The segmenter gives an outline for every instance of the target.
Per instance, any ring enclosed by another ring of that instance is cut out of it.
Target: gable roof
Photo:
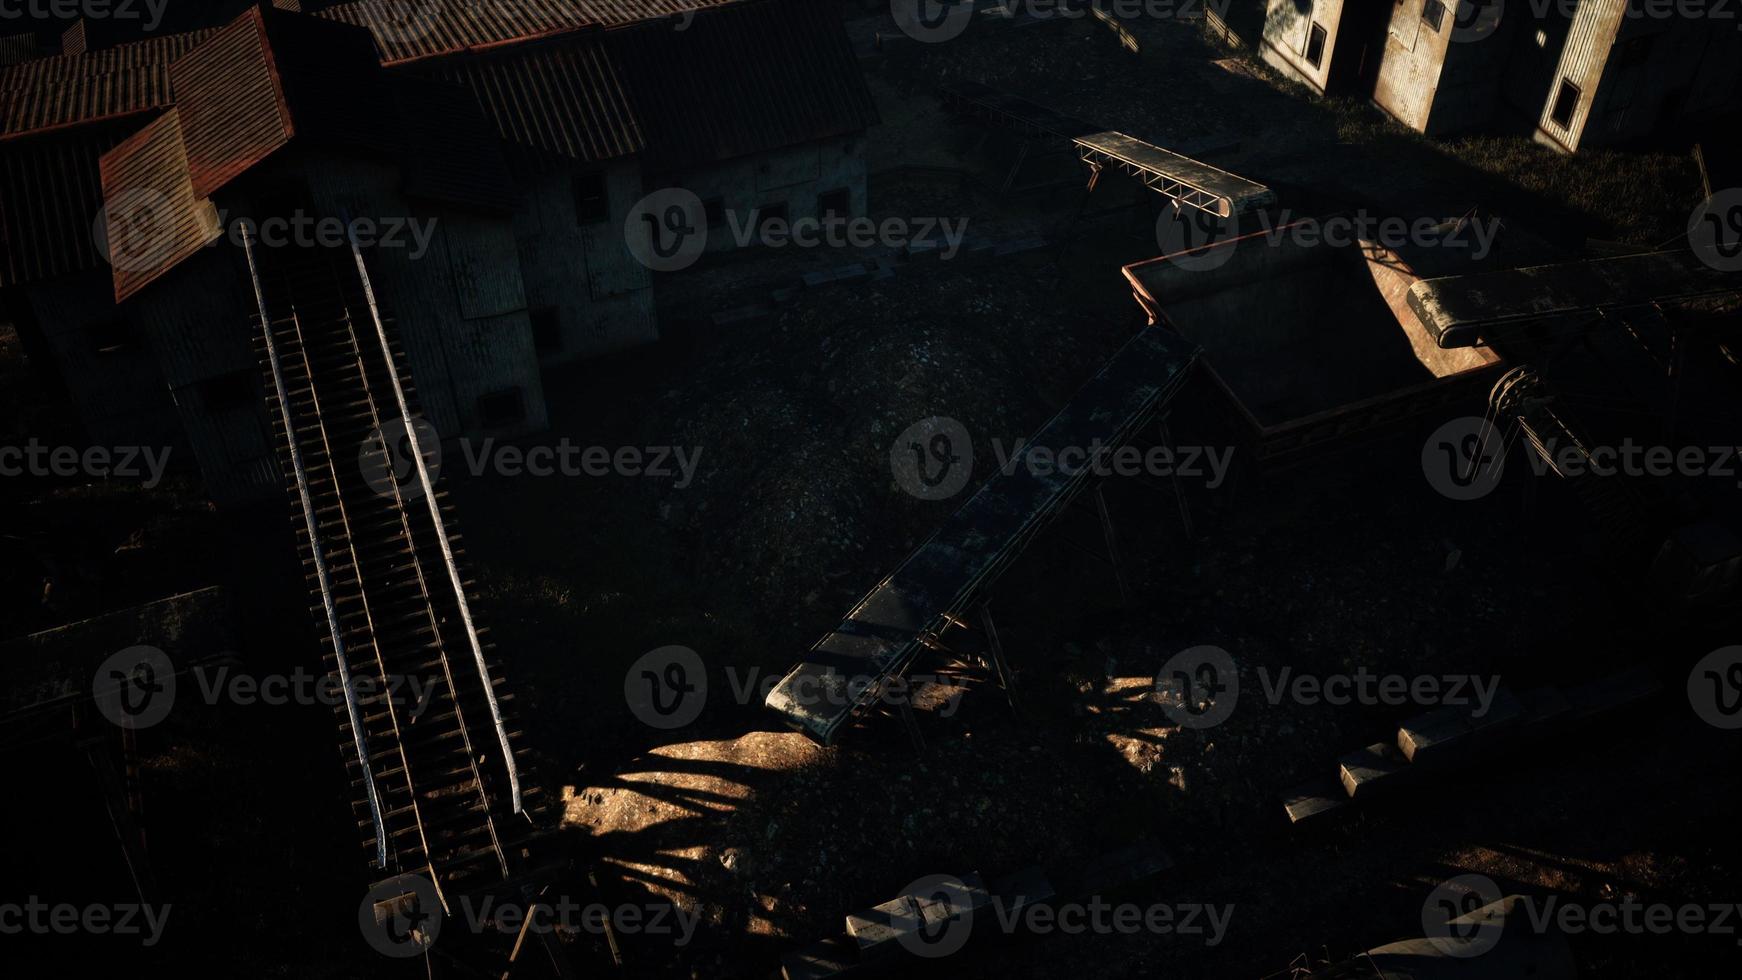
[[[398,160],[406,194],[500,213],[515,199],[497,140],[588,163],[644,153],[651,167],[674,169],[861,131],[877,122],[876,110],[832,6],[808,0],[408,0],[435,13],[433,30],[394,28],[387,11],[407,9],[407,0],[362,0],[310,16],[256,6],[219,29],[156,37],[82,55],[48,57],[0,71],[0,287],[92,268],[105,258],[90,231],[104,201],[98,161],[150,116],[155,139],[175,130],[192,198],[201,202],[294,140],[332,143]],[[144,284],[116,273],[118,297]],[[174,106],[174,125],[160,119]]]

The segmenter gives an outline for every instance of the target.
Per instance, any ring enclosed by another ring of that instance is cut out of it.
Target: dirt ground
[[[867,65],[885,124],[872,134],[873,217],[962,216],[983,243],[1045,237],[1045,249],[897,265],[892,276],[773,296],[808,271],[877,257],[818,252],[731,256],[657,285],[670,328],[661,344],[548,376],[552,429],[529,444],[684,447],[701,452],[694,479],[507,477],[447,471],[490,623],[565,831],[617,900],[653,895],[699,913],[703,927],[685,946],[626,936],[628,973],[647,977],[763,977],[777,970],[780,952],[841,932],[844,915],[890,899],[917,877],[1078,863],[1142,837],[1161,841],[1179,865],[1130,900],[1231,904],[1224,942],[1157,934],[1017,937],[944,964],[954,976],[1267,977],[1300,955],[1337,958],[1421,932],[1421,902],[1441,879],[1477,871],[1512,889],[1586,900],[1735,901],[1738,742],[1694,719],[1676,682],[1695,641],[1655,615],[1586,553],[1584,519],[1568,499],[1510,484],[1481,503],[1449,502],[1423,481],[1415,429],[1299,469],[1260,473],[1242,456],[1226,485],[1188,487],[1195,535],[1183,532],[1172,495],[1121,485],[1110,494],[1132,595],[1123,605],[1106,567],[1064,545],[1093,529],[1067,526],[1042,540],[1000,585],[993,603],[1015,670],[1015,712],[977,676],[954,714],[922,718],[923,752],[880,717],[824,749],[782,728],[758,695],[957,506],[915,499],[895,485],[888,457],[896,433],[930,415],[958,418],[980,446],[1030,435],[1144,322],[1118,267],[1157,252],[1147,211],[1073,221],[1079,192],[1009,200],[983,188],[993,174],[931,92],[948,77],[983,81],[1155,142],[1238,141],[1211,162],[1311,200],[1412,215],[1500,214],[1523,254],[1571,256],[1591,237],[1656,245],[1681,228],[1697,194],[1692,164],[1672,154],[1604,154],[1568,159],[1491,137],[1436,144],[1397,130],[1362,107],[1309,99],[1242,54],[1212,47],[1193,23],[1142,23],[1136,55],[1091,21],[979,32],[954,44],[888,49]],[[353,932],[357,881],[327,715],[276,719],[234,710],[162,731],[151,765],[167,884],[199,937],[149,954],[165,963],[222,965],[257,976],[360,977],[380,968]],[[1220,645],[1249,670],[1497,673],[1517,687],[1579,681],[1631,663],[1657,663],[1670,680],[1664,701],[1584,738],[1541,745],[1320,831],[1290,832],[1277,795],[1396,728],[1400,709],[1252,703],[1211,731],[1173,727],[1147,693],[1167,657],[1195,644]],[[1575,937],[1581,977],[1709,977],[1740,958],[1727,937]],[[710,695],[699,719],[673,732],[642,725],[624,703],[625,672],[645,652],[672,644],[696,650],[708,668]],[[166,490],[147,513],[92,526],[86,575],[107,583],[100,556],[147,528],[147,554],[172,554],[182,531],[246,541],[246,520],[225,524]],[[272,564],[272,550],[183,555],[172,564],[194,580],[272,583],[275,575],[216,562]],[[243,641],[262,662],[293,656],[294,615],[263,599]],[[1229,409],[1198,388],[1173,425],[1180,439],[1227,445]],[[127,495],[85,488],[32,503],[47,530]],[[767,317],[715,329],[705,313],[763,301]],[[969,169],[973,179],[892,170],[913,165]],[[862,45],[883,21],[868,17],[848,27]],[[994,472],[989,452],[975,455],[976,481]]]

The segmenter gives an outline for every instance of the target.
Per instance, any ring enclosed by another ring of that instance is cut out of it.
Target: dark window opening
[[[1421,16],[1422,21],[1432,30],[1437,33],[1442,29],[1447,8],[1438,0],[1424,0]]]
[[[574,189],[577,220],[581,225],[607,220],[609,216],[609,205],[605,178],[604,174],[597,172],[578,175],[574,181]]]
[[[126,352],[136,347],[139,339],[132,325],[124,317],[116,316],[109,319],[89,324],[85,328],[90,345],[101,355],[111,355]]]
[[[1562,79],[1550,115],[1552,122],[1564,129],[1570,128],[1580,98],[1580,89],[1568,80]]]
[[[254,371],[242,370],[220,376],[201,383],[201,396],[206,412],[230,411],[247,407],[259,401],[260,395]]]
[[[561,330],[560,311],[554,307],[543,307],[530,311],[530,319],[536,351],[542,354],[560,352],[563,348]]]
[[[850,217],[851,203],[851,195],[849,190],[844,188],[830,191],[820,195],[818,208],[820,218],[824,221],[843,220]]]
[[[1305,55],[1307,62],[1315,68],[1320,67],[1323,61],[1327,38],[1327,31],[1320,25],[1315,23],[1311,25]]]
[[[769,229],[774,222],[780,222],[783,228],[789,227],[788,222],[788,209],[786,203],[762,205],[757,210],[757,223],[759,235],[765,236],[769,234]]]
[[[478,405],[482,424],[488,428],[500,428],[525,420],[525,404],[522,390],[517,387],[481,396]]]

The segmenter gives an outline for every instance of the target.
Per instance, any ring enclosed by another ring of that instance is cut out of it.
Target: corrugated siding
[[[267,47],[258,7],[232,22],[172,65],[171,74],[187,144],[186,158],[195,196],[206,197],[288,142],[293,131]]]
[[[1570,148],[1577,147],[1578,138],[1589,116],[1595,94],[1611,49],[1626,12],[1628,0],[1585,0],[1579,6],[1571,26],[1551,88],[1539,119],[1539,127]],[[1571,82],[1580,89],[1579,100],[1569,125],[1563,128],[1551,119],[1563,79]]]
[[[416,0],[361,0],[320,11],[318,15],[367,27],[374,34],[384,65],[415,60],[595,27],[620,25],[671,16],[735,0]]]
[[[234,372],[257,370],[257,361],[246,325],[237,319],[255,303],[244,260],[238,249],[221,244],[202,251],[176,269],[171,286],[144,292],[127,305],[130,313],[150,342],[167,385],[175,391]]]
[[[115,126],[52,134],[27,140],[0,143],[0,287],[96,268],[105,263],[91,232],[102,207],[102,192],[98,158],[123,138]]]
[[[753,0],[699,13],[688,30],[675,31],[664,25],[648,24],[606,34],[613,59],[623,73],[646,136],[648,158],[651,166],[689,166],[861,131],[879,121],[874,103],[834,7],[811,0]]]
[[[215,210],[208,201],[197,198],[190,180],[178,112],[172,109],[138,134],[115,147],[101,159],[104,206],[116,301],[124,300],[215,239],[220,231]]]
[[[589,162],[629,155],[640,150],[645,142],[618,70],[597,38],[579,38],[516,48],[502,54],[468,59],[439,68],[440,76],[469,88],[505,140]]]

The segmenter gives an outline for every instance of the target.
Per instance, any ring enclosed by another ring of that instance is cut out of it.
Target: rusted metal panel
[[[86,21],[82,18],[77,20],[61,34],[62,53],[66,55],[80,55],[87,52]]]
[[[646,160],[650,168],[711,162],[790,145],[860,132],[879,122],[878,113],[835,9],[809,0],[749,0],[698,12],[686,30],[674,31],[668,25],[646,24],[606,33],[606,42],[626,82],[647,138]],[[781,52],[779,57],[746,57],[756,51]]]
[[[575,38],[556,43],[530,45],[489,56],[470,58],[441,66],[439,76],[469,88],[506,141],[592,163],[640,152],[645,141],[618,68],[598,38]]]
[[[321,10],[318,15],[367,27],[375,37],[383,64],[395,64],[594,28],[618,26],[645,20],[657,20],[736,0],[489,0],[435,0],[409,5],[400,0],[361,0]]]
[[[124,300],[221,234],[216,212],[210,202],[196,195],[191,183],[178,110],[172,109],[146,128],[105,154],[100,161],[104,199],[104,216],[116,301]]]
[[[186,138],[186,158],[195,196],[206,197],[284,145],[294,132],[268,44],[259,9],[249,10],[172,65],[170,75]]]
[[[56,128],[96,122],[162,108],[172,101],[168,65],[211,32],[201,31],[149,39],[83,55],[60,55],[37,59],[0,69],[0,140]]]

